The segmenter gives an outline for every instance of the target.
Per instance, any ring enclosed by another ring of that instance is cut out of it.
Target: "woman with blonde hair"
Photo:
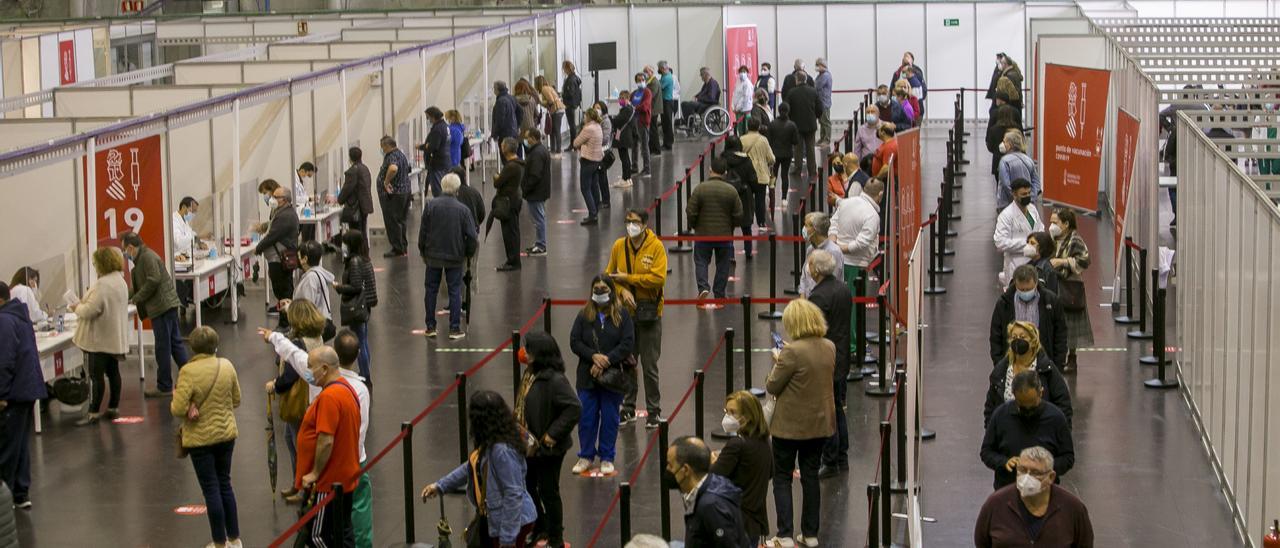
[[[773,487],[777,520],[777,534],[768,544],[776,546],[791,545],[793,532],[792,476],[798,461],[801,479],[803,502],[800,531],[795,537],[800,546],[816,546],[819,533],[821,496],[819,478],[821,456],[827,440],[835,431],[835,407],[833,379],[836,353],[834,344],[825,338],[827,323],[820,309],[806,298],[790,301],[783,313],[782,324],[788,343],[775,353],[775,362],[766,382],[766,392],[777,399],[770,425],[774,463],[773,470]]]
[[[1013,321],[1006,327],[1006,337],[1009,342],[1009,347],[1004,358],[995,365],[989,379],[989,386],[984,407],[984,429],[992,413],[1001,404],[1014,399],[1012,379],[1018,374],[1028,370],[1035,370],[1040,378],[1045,391],[1044,398],[1058,407],[1066,417],[1070,426],[1072,415],[1072,408],[1070,391],[1061,373],[1041,345],[1039,331],[1034,323],[1022,321]]]
[[[72,342],[85,354],[85,361],[92,379],[92,399],[85,416],[75,423],[81,426],[96,423],[100,417],[99,411],[105,390],[104,379],[109,383],[111,392],[105,416],[109,421],[119,416],[118,410],[121,392],[119,362],[129,350],[128,289],[123,276],[124,258],[118,247],[108,246],[95,249],[91,260],[98,277],[73,311],[79,319]]]
[[[551,114],[550,125],[547,132],[549,139],[549,150],[554,154],[560,154],[562,145],[560,127],[561,121],[564,117],[566,107],[555,87],[550,84],[545,76],[540,75],[535,78],[535,86],[541,96],[541,104]]]
[[[469,152],[469,145],[464,147],[464,143],[467,138],[466,134],[466,130],[461,113],[455,109],[451,109],[445,112],[445,120],[448,125],[449,137],[450,137],[449,146],[451,166],[463,165],[463,163],[467,158],[464,157],[464,148]]]
[[[301,378],[296,370],[283,360],[278,361],[278,376],[265,384],[267,393],[276,395],[280,398],[279,409],[280,418],[284,424],[286,446],[289,451],[291,464],[296,472],[296,439],[304,414],[311,400],[320,390]],[[290,328],[290,338],[295,346],[310,351],[323,345],[322,335],[326,324],[325,318],[314,304],[304,298],[290,302],[286,310]],[[297,491],[291,489],[280,493],[288,503],[296,503],[301,501]]]
[[[747,390],[733,392],[726,398],[721,426],[724,431],[733,435],[721,450],[712,455],[713,462],[710,471],[728,479],[742,491],[741,507],[744,527],[749,537],[758,544],[769,531],[766,503],[769,481],[772,475],[773,459],[768,426],[762,407],[758,399]]]

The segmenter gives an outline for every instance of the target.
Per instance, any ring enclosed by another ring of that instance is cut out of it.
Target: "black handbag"
[[[612,392],[624,395],[630,394],[637,387],[634,372],[636,365],[635,355],[629,355],[619,364],[611,364],[612,366],[604,369],[599,376],[595,378],[595,382],[601,387]],[[604,354],[599,348],[598,329],[593,323],[593,338],[597,352]]]
[[[612,148],[604,151],[602,159],[600,165],[600,169],[607,171],[613,166],[616,161],[616,156]]]
[[[1064,310],[1071,312],[1078,312],[1086,310],[1085,293],[1085,286],[1083,280],[1072,280],[1062,279],[1059,283],[1059,300]]]
[[[643,323],[650,323],[659,321],[660,317],[658,312],[661,299],[662,292],[660,291],[658,300],[643,300],[635,297],[635,321]],[[627,269],[627,274],[635,274],[632,262],[632,257],[633,253],[631,249],[630,242],[623,242]]]
[[[505,222],[510,221],[514,216],[514,210],[510,198],[504,195],[495,196],[491,204],[491,215],[494,219]]]
[[[364,302],[363,294],[349,299],[343,298],[340,304],[340,318],[343,326],[350,326],[356,324],[367,323],[369,316],[369,312]]]
[[[355,224],[360,222],[361,218],[361,206],[357,203],[355,204],[349,204],[344,206],[340,215],[340,222],[348,224]]]
[[[56,379],[52,382],[50,392],[56,400],[68,406],[79,406],[89,399],[91,385],[84,368],[81,368],[77,377],[63,376]]]

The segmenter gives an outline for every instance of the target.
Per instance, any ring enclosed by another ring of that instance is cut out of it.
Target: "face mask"
[[[304,381],[311,385],[316,386],[320,386],[320,385],[314,373],[308,368],[307,369],[303,369],[301,377]]]
[[[769,74],[771,72],[767,69],[761,69],[760,72],[761,75],[764,76]]]
[[[669,490],[679,490],[679,483],[675,475],[668,470],[664,469],[662,472],[661,479],[663,487]]]
[[[264,203],[269,207],[273,205],[273,201],[272,196],[268,195],[264,195],[263,198]]]
[[[1017,201],[1020,206],[1025,207],[1029,206],[1031,203],[1031,199],[1030,195],[1025,197],[1020,197]]]
[[[810,239],[810,232],[808,228],[806,227],[802,227],[801,232],[802,238],[806,240]]]
[[[609,293],[605,293],[601,294],[593,293],[591,298],[593,302],[600,305],[604,305],[609,303],[611,299],[611,295]]]
[[[838,174],[843,172],[844,170],[843,165],[837,164],[832,166],[833,172]]]
[[[877,97],[877,103],[882,104],[887,104],[889,101],[889,97],[886,95],[882,94],[878,94]]]
[[[623,99],[619,99],[619,105],[623,107],[627,106],[628,105],[628,101]]]
[[[639,236],[643,231],[643,226],[638,223],[627,223],[626,228],[626,232],[628,236],[634,238]]]
[[[1038,256],[1038,252],[1037,248],[1033,245],[1028,243],[1024,246],[1023,250],[1023,254],[1025,257],[1034,259]]]
[[[1036,299],[1038,295],[1038,293],[1035,289],[1027,291],[1017,291],[1016,294],[1018,298],[1024,302],[1030,302]]]
[[[878,123],[879,119],[877,114],[866,114],[866,124],[869,126],[874,126]]]
[[[1001,142],[998,147],[999,152],[1002,154],[1008,153],[1008,148],[1005,143]]]
[[[730,414],[726,413],[722,419],[721,427],[726,433],[735,434],[739,431],[741,425],[739,420]]]
[[[188,212],[183,217],[184,221],[189,224],[194,220],[196,214]]]
[[[1043,489],[1042,482],[1029,474],[1019,474],[1016,483],[1018,491],[1022,497],[1027,498],[1035,496],[1041,493]]]
[[[1011,343],[1011,348],[1016,355],[1023,355],[1030,351],[1031,346],[1028,341],[1021,339],[1014,339]]]

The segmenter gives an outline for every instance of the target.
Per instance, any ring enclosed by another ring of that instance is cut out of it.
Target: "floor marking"
[[[204,515],[207,513],[207,509],[205,505],[194,504],[190,505],[179,506],[173,509],[174,514],[185,515],[191,516]]]
[[[136,424],[144,422],[144,418],[140,416],[122,416],[110,421],[114,424]]]

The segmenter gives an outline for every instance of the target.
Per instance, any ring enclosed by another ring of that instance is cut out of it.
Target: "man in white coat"
[[[1017,267],[1029,262],[1030,258],[1025,255],[1024,250],[1027,246],[1027,237],[1034,232],[1047,230],[1043,224],[1038,210],[1032,202],[1032,183],[1020,177],[1011,183],[1013,202],[1003,209],[997,219],[993,238],[996,249],[1004,254],[1004,269],[998,276],[998,282],[1001,289],[1006,287],[1012,278],[1013,272]]]

